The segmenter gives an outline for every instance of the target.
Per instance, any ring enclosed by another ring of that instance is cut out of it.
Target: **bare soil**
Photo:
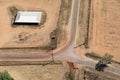
[[[64,45],[68,39],[68,34],[70,27],[68,26],[69,22],[70,14],[71,14],[72,0],[33,0],[35,1],[29,0],[30,1],[24,0],[10,0],[12,1],[6,0],[0,0],[0,6],[2,16],[1,14],[0,17],[0,31],[0,52],[3,53],[13,52],[13,53],[17,52],[22,53],[28,53],[31,51],[35,53],[36,52],[47,52],[51,50],[51,46],[56,46],[55,49],[60,47]],[[14,26],[10,23],[13,22],[15,13],[17,12],[13,11],[13,13],[10,13],[10,9],[11,7],[15,7],[16,9],[16,11],[43,11],[46,15],[46,20],[41,20],[46,23],[36,26],[30,25],[32,26],[20,25]],[[53,44],[50,37],[51,36],[51,32],[55,32],[57,36],[55,36],[57,41],[55,45],[51,45]],[[19,36],[22,36],[22,42]]]
[[[76,44],[77,42],[77,46],[81,46],[80,47],[85,49],[86,51],[95,53],[100,56],[106,55],[104,54],[107,53],[113,56],[114,56],[113,59],[119,62],[120,60],[120,54],[119,56],[120,50],[120,26],[120,1],[118,0],[86,0],[86,2],[83,0],[82,1],[84,7],[80,8],[78,26],[78,30],[81,30],[76,34],[78,34],[78,38]],[[88,4],[89,1],[89,6]],[[82,19],[81,21],[79,20]],[[86,4],[86,8],[85,6]],[[81,23],[82,22],[84,23]],[[81,31],[83,32],[80,32]]]
[[[80,69],[79,67],[79,73],[78,71],[79,77],[78,76],[79,79],[77,80],[119,80],[120,76],[118,75],[113,74],[108,72],[99,72],[92,68],[87,67],[83,66],[85,67],[81,67],[79,64]]]
[[[99,72],[92,68],[91,68],[84,66],[74,63],[70,62],[66,62],[54,61],[55,62],[47,61],[16,61],[18,62],[14,61],[1,61],[0,64],[0,72],[7,70],[14,79],[15,80],[22,80],[20,79],[25,80],[119,80],[120,76],[118,75],[113,74],[108,72]]]
[[[7,66],[3,65],[5,66],[0,66],[0,72],[7,70],[14,79],[15,80],[65,80],[65,73],[66,73],[68,69],[61,63],[57,64],[53,63],[54,64],[40,65],[41,64],[37,65],[27,65],[28,64],[24,65],[14,65],[16,64]],[[38,64],[40,62],[36,63]]]
[[[44,0],[36,0],[33,2],[32,0],[28,1],[24,0],[17,0],[19,1],[14,0],[10,1],[9,0],[5,0],[0,3],[0,4],[1,11],[3,15],[1,15],[0,20],[1,20],[0,25],[1,26],[3,27],[0,28],[1,32],[0,30],[0,36],[1,36],[0,38],[1,42],[0,40],[0,45],[2,48],[9,47],[36,47],[46,45],[48,45],[50,41],[49,40],[50,35],[49,35],[51,32],[52,31],[56,28],[59,12],[60,7],[61,3],[61,0],[51,0],[53,1],[46,0],[42,1]],[[15,28],[14,28],[10,25],[11,21],[11,14],[10,16],[8,8],[12,7],[13,6],[17,8],[19,9],[17,10],[30,11],[35,11],[42,10],[46,12],[47,14],[47,20],[45,24],[41,26],[45,26],[43,27],[37,26],[37,28],[34,26],[18,26]],[[21,42],[18,37],[20,36],[19,35],[25,36],[28,38],[23,42]],[[52,7],[51,5],[52,3]]]

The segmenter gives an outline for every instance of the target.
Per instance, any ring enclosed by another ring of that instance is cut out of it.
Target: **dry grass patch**
[[[26,65],[28,64],[24,65],[17,65],[13,64],[15,65],[4,66],[0,66],[0,71],[2,71],[7,70],[14,79],[15,80],[65,80],[65,76],[64,75],[67,71],[66,67],[61,63],[57,64],[56,63],[50,64],[45,65],[37,64],[40,62],[31,62],[33,63],[37,63],[36,65],[32,64],[34,65]],[[46,62],[42,62],[42,64],[44,63],[46,64]],[[26,61],[25,63],[27,63]]]
[[[120,26],[119,20],[120,22],[120,4],[119,0],[108,0],[110,1],[102,0],[81,0],[82,3],[81,4],[79,12],[78,28],[77,33],[76,41],[76,45],[81,47],[82,48],[86,50],[85,52],[91,52],[98,53],[98,55],[102,56],[106,54],[104,53],[107,53],[113,56],[113,59],[119,62],[120,60],[119,56],[120,50]]]

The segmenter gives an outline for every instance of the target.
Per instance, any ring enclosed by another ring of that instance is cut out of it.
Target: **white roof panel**
[[[25,11],[27,12],[23,11],[19,11],[17,14],[14,22],[17,23],[40,23],[42,14],[42,12],[29,12]]]

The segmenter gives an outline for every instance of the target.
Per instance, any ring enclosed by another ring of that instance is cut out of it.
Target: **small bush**
[[[68,72],[66,72],[65,75],[66,80],[75,80],[75,73],[72,71]]]
[[[0,72],[0,80],[14,80],[9,74],[7,71],[3,71],[5,72]]]

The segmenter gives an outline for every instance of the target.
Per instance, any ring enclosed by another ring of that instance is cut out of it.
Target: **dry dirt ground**
[[[3,61],[1,61],[0,64],[0,72],[2,72],[6,70],[8,71],[10,75],[15,79],[13,80],[119,80],[120,76],[118,75],[113,74],[108,72],[99,72],[92,68],[91,68],[84,66],[74,63],[70,62],[66,62],[54,61],[54,63],[50,61],[23,61],[15,62],[17,61],[12,62],[8,61],[9,62]]]
[[[55,32],[57,36],[57,38],[59,38],[57,42],[57,47],[59,47],[63,45],[68,39],[67,35],[70,27],[68,26],[69,22],[70,13],[71,13],[72,0],[36,0],[32,1],[34,0],[0,0],[0,8],[1,12],[0,19],[1,20],[0,23],[0,52],[8,52],[11,50],[14,52],[18,51],[16,52],[23,51],[20,53],[25,53],[29,51],[30,49],[34,52],[45,52],[49,50],[51,43],[52,45],[50,38],[51,40],[50,36],[51,32]],[[44,24],[40,26],[22,26],[24,25],[18,26],[20,25],[16,26],[11,25],[12,20],[13,20],[10,13],[10,7],[14,7],[21,11],[44,11],[46,14],[46,20]],[[25,41],[21,41],[19,36],[21,36],[26,39],[23,40]],[[63,35],[66,36],[63,40]],[[59,15],[60,14],[62,15]],[[20,50],[21,49],[23,50]]]
[[[99,56],[103,56],[106,52],[107,53],[113,56],[113,59],[117,61],[120,61],[120,54],[119,56],[120,50],[120,1],[118,0],[85,0],[87,1],[81,0],[82,3],[81,4],[82,7],[78,8],[80,9],[79,13],[78,26],[76,41],[76,45],[83,49],[83,50],[85,49],[86,51],[95,53],[99,55]]]
[[[79,65],[78,64],[79,69],[78,74],[78,80],[119,80],[120,76],[118,75],[113,74],[108,72],[99,72],[92,68],[87,67]]]
[[[1,25],[0,30],[1,30],[0,33],[0,47],[4,48],[7,47],[33,47],[46,45],[50,42],[49,35],[56,27],[59,13],[60,6],[61,4],[61,0],[33,0],[35,1],[29,0],[30,1],[26,0],[10,0],[12,1],[8,0],[4,0],[0,2],[1,14],[2,14],[0,18],[1,22],[0,20],[0,27]],[[13,7],[13,6],[17,8],[17,7],[21,7],[19,8],[26,11],[33,11],[33,10],[35,11],[42,10],[46,12],[47,14],[47,18],[46,22],[42,27],[41,29],[41,26],[36,26],[38,27],[36,28],[33,27],[35,26],[16,26],[16,28],[14,28],[10,25],[11,23],[11,19],[8,8]],[[27,33],[25,34],[31,37],[29,38],[28,36],[28,40],[23,43],[19,41],[18,36],[22,33]]]
[[[0,72],[7,70],[10,75],[15,79],[13,80],[65,80],[65,73],[66,73],[68,69],[61,63],[57,64],[49,64],[42,66],[44,65],[26,65],[28,64],[24,65],[14,65],[10,66],[12,65],[8,66],[0,66]]]

